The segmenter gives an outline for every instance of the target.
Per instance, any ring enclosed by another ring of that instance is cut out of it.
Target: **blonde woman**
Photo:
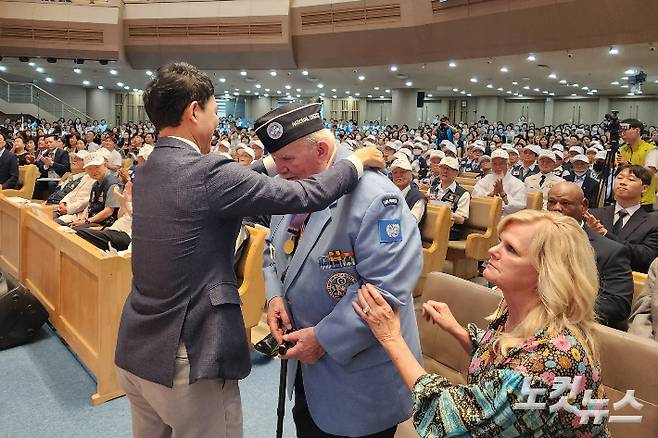
[[[471,356],[466,385],[454,385],[441,376],[427,373],[415,359],[400,336],[399,318],[373,286],[367,284],[359,290],[359,303],[353,302],[354,310],[365,320],[392,360],[414,397],[413,424],[421,437],[465,436],[608,437],[609,433],[605,424],[596,425],[591,417],[586,424],[580,425],[578,416],[563,409],[550,413],[548,406],[559,401],[539,395],[538,402],[549,402],[540,410],[514,410],[514,404],[528,402],[527,392],[523,392],[524,380],[529,379],[530,388],[551,390],[556,378],[581,376],[576,397],[567,401],[581,410],[585,390],[592,390],[591,399],[604,398],[596,349],[591,331],[595,322],[594,304],[598,288],[597,274],[594,256],[586,234],[574,219],[547,212],[524,210],[504,218],[499,225],[500,243],[490,250],[490,259],[483,276],[502,291],[504,297],[485,331],[470,323],[466,329],[455,320],[446,304],[430,301],[423,304],[422,315],[453,335]]]

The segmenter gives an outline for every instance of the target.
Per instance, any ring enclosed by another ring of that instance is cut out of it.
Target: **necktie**
[[[540,187],[543,186],[544,183],[546,179],[546,175],[542,175],[540,178]]]
[[[618,218],[616,222],[614,223],[613,228],[613,234],[618,235],[621,230],[623,226],[623,218],[628,215],[628,212],[624,209],[623,209],[618,212]]]

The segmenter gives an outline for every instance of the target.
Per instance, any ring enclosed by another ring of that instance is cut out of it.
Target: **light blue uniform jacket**
[[[357,299],[358,287],[367,282],[377,287],[392,307],[399,309],[402,335],[417,359],[421,358],[418,332],[413,304],[412,292],[422,269],[423,258],[421,240],[416,222],[399,191],[387,177],[374,171],[366,171],[355,189],[324,210],[311,214],[301,240],[293,256],[285,255],[283,245],[290,236],[288,229],[291,215],[272,217],[264,258],[264,272],[268,299],[283,295],[295,329],[315,327],[315,335],[326,353],[317,363],[310,365],[301,364],[306,398],[312,418],[323,431],[334,435],[361,436],[385,430],[409,418],[412,411],[411,395],[385,352],[364,322],[353,309],[351,303]],[[292,393],[298,361],[290,360],[288,370],[288,394]],[[339,147],[336,160],[349,156],[347,149]],[[337,258],[335,251],[342,251]]]

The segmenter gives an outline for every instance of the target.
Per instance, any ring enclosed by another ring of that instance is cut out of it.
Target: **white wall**
[[[42,84],[40,87],[69,105],[85,113],[87,112],[87,107],[86,88],[80,86],[66,85],[58,85]]]
[[[475,118],[476,120],[483,116],[491,123],[494,123],[499,120],[498,107],[498,97],[494,96],[488,97],[479,97],[476,102],[477,107],[472,109],[477,109],[477,113],[475,113]]]
[[[114,93],[107,90],[88,89],[86,93],[86,113],[94,119],[99,119],[97,120],[105,119],[110,123],[114,124],[115,103],[114,98]]]

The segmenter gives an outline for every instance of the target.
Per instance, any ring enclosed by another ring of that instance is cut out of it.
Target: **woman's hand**
[[[426,301],[422,306],[421,312],[426,321],[432,321],[433,324],[436,324],[449,333],[453,334],[463,328],[454,317],[446,303],[438,302],[431,300]]]
[[[359,303],[355,302],[352,303],[353,307],[357,313],[369,326],[373,334],[381,344],[401,339],[399,312],[392,309],[375,287],[369,284],[366,284],[358,290]]]

